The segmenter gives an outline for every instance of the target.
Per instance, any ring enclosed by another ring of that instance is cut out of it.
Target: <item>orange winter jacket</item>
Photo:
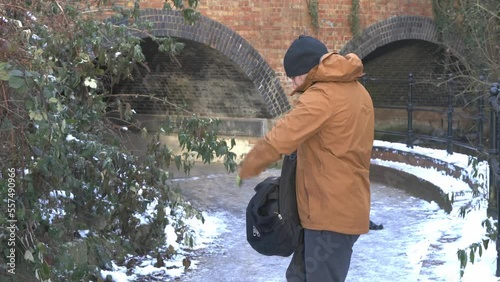
[[[258,175],[272,163],[280,159],[282,154],[289,154],[297,150],[297,158],[296,185],[299,214],[302,226],[307,229],[332,231],[347,234],[361,234],[369,232],[370,194],[369,169],[374,136],[374,110],[370,95],[357,80],[363,73],[362,61],[354,54],[343,55],[328,53],[322,57],[321,63],[309,72],[303,85],[294,91],[303,92],[294,108],[279,120],[263,139],[259,140],[245,157],[240,168],[239,176],[243,179]]]

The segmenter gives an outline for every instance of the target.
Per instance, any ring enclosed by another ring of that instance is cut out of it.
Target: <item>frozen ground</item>
[[[457,250],[481,239],[482,235],[480,222],[485,218],[485,205],[470,212],[465,219],[458,216],[458,202],[450,214],[445,213],[436,203],[426,201],[412,196],[406,192],[380,183],[372,183],[372,211],[371,218],[374,222],[383,224],[385,229],[362,235],[355,245],[348,281],[459,281],[459,262],[456,255]],[[291,258],[267,257],[258,254],[247,244],[245,236],[245,209],[248,201],[253,194],[253,187],[267,176],[276,175],[280,172],[275,169],[268,170],[258,177],[248,181],[240,188],[235,187],[235,174],[225,173],[222,167],[217,165],[204,166],[200,164],[189,177],[180,175],[174,182],[182,187],[184,193],[194,205],[206,211],[207,224],[197,226],[202,233],[203,247],[183,256],[190,256],[192,264],[186,271],[174,266],[183,262],[175,261],[170,269],[156,269],[149,267],[149,274],[141,278],[124,275],[123,269],[110,273],[118,281],[285,281],[284,274]],[[445,191],[459,192],[468,188],[463,183],[434,169],[411,167],[398,163],[374,160],[374,164],[410,172],[439,186]],[[500,281],[494,276],[496,264],[496,253],[494,243],[473,264],[469,263],[462,281],[479,282]],[[453,163],[458,166],[467,167],[467,157],[459,154],[449,155],[441,151],[415,148],[413,152],[428,155]],[[404,145],[378,142],[379,146],[392,147],[402,150],[407,150]],[[467,201],[467,193],[459,201]]]

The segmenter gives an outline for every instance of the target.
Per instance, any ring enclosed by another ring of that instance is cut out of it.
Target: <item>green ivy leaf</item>
[[[30,119],[32,120],[39,121],[44,119],[44,116],[38,111],[30,111],[29,114]]]
[[[233,149],[236,144],[235,138],[231,138],[231,145],[230,149]]]
[[[181,7],[182,5],[182,0],[173,0],[175,7]]]
[[[2,122],[1,126],[0,127],[0,131],[10,130],[14,128],[14,127],[11,122],[9,118],[7,117],[5,117]]]
[[[22,77],[14,76],[10,76],[9,79],[9,85],[11,88],[18,89],[24,86],[25,84],[25,82],[23,78]]]
[[[17,219],[20,220],[24,220],[25,216],[25,209],[21,208],[22,209],[18,209],[17,213],[16,211]]]
[[[61,128],[61,132],[65,132],[67,127],[67,124],[65,119],[63,119],[61,123],[61,127],[59,128]]]
[[[46,246],[42,243],[41,242],[37,244],[37,248],[40,252],[45,253],[46,251]]]
[[[191,8],[187,8],[183,10],[183,14],[184,18],[187,22],[189,24],[193,24],[196,18],[197,14],[197,12]]]
[[[8,81],[10,77],[10,76],[4,69],[0,68],[0,80],[4,81]],[[1,68],[1,64],[0,66]]]
[[[13,70],[9,72],[8,75],[10,76],[23,77],[23,72],[19,70]]]
[[[60,102],[57,102],[56,109],[56,110],[58,113],[62,111],[64,108]]]
[[[134,48],[133,55],[133,59],[136,61],[141,62],[145,60],[145,57],[142,51],[142,49],[140,45],[135,45]]]
[[[486,251],[488,248],[489,242],[490,240],[489,239],[485,239],[483,240],[483,244],[485,248]]]
[[[174,161],[177,168],[178,169],[180,169],[182,160],[181,161],[181,157],[182,156],[178,155],[174,157]]]
[[[50,276],[50,268],[47,263],[44,262],[42,266],[42,276],[44,279],[48,279]]]
[[[195,8],[197,7],[199,1],[197,0],[189,0],[188,2],[190,7]]]
[[[460,259],[462,268],[465,268],[467,264],[467,252],[466,254],[465,250],[461,250],[462,252],[461,251],[461,255]]]

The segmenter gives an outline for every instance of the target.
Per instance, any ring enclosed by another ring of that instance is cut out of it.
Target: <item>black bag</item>
[[[247,206],[246,215],[246,222],[247,240],[253,249],[261,254],[269,256],[280,256],[289,257],[298,247],[302,239],[302,229],[297,209],[295,181],[296,159],[296,153],[284,157],[283,164],[280,177],[269,177],[260,183],[255,188],[256,193],[252,198]]]

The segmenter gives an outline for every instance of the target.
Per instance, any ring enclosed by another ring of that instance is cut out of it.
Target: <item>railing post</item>
[[[489,99],[491,108],[490,121],[490,140],[491,146],[489,159],[490,175],[490,192],[494,191],[496,195],[497,221],[500,219],[500,194],[498,188],[500,187],[500,183],[499,156],[498,152],[500,137],[499,139],[500,131],[499,133],[500,121],[500,116],[498,112],[500,108],[498,104],[498,97],[499,90],[498,83],[494,83],[490,89],[490,97]],[[497,263],[496,276],[500,278],[500,233],[498,233],[496,243],[497,259]],[[493,182],[494,187],[491,187]]]
[[[497,153],[498,155],[496,136],[497,136],[496,131],[497,127],[496,122],[496,111],[494,107],[494,103],[498,97],[490,95],[488,99],[488,103],[490,107],[489,128],[489,148],[488,153],[489,175],[489,204],[488,208],[489,212],[492,216],[496,216],[497,212],[496,185],[496,178],[495,163],[497,160]]]
[[[412,127],[413,123],[413,104],[412,102],[414,85],[415,82],[413,73],[409,73],[408,80],[409,84],[409,88],[407,106],[407,112],[408,116],[407,121],[407,129],[408,127],[407,134],[407,147],[412,148],[413,148],[413,131]]]
[[[449,78],[448,82],[449,86],[448,105],[447,114],[447,122],[448,120],[447,127],[447,138],[446,142],[447,146],[447,150],[448,154],[453,154],[453,119],[452,121],[453,113],[453,105],[452,96],[454,88],[453,85],[452,74],[449,74]]]
[[[483,89],[479,89],[478,92],[479,99],[478,100],[478,109],[477,122],[478,120],[477,127],[477,148],[479,152],[482,152],[484,148],[483,145],[484,121],[485,117],[484,112],[484,97],[483,92],[482,94]],[[484,76],[481,75],[479,78],[482,81],[484,81]]]
[[[496,160],[500,160],[500,110],[500,106],[498,98],[499,98],[498,95],[500,91],[500,87],[498,83],[493,83],[491,88],[490,89],[490,96],[495,98],[497,102],[496,107],[494,110],[496,119],[495,120],[495,140],[494,138],[495,145],[496,155]]]

